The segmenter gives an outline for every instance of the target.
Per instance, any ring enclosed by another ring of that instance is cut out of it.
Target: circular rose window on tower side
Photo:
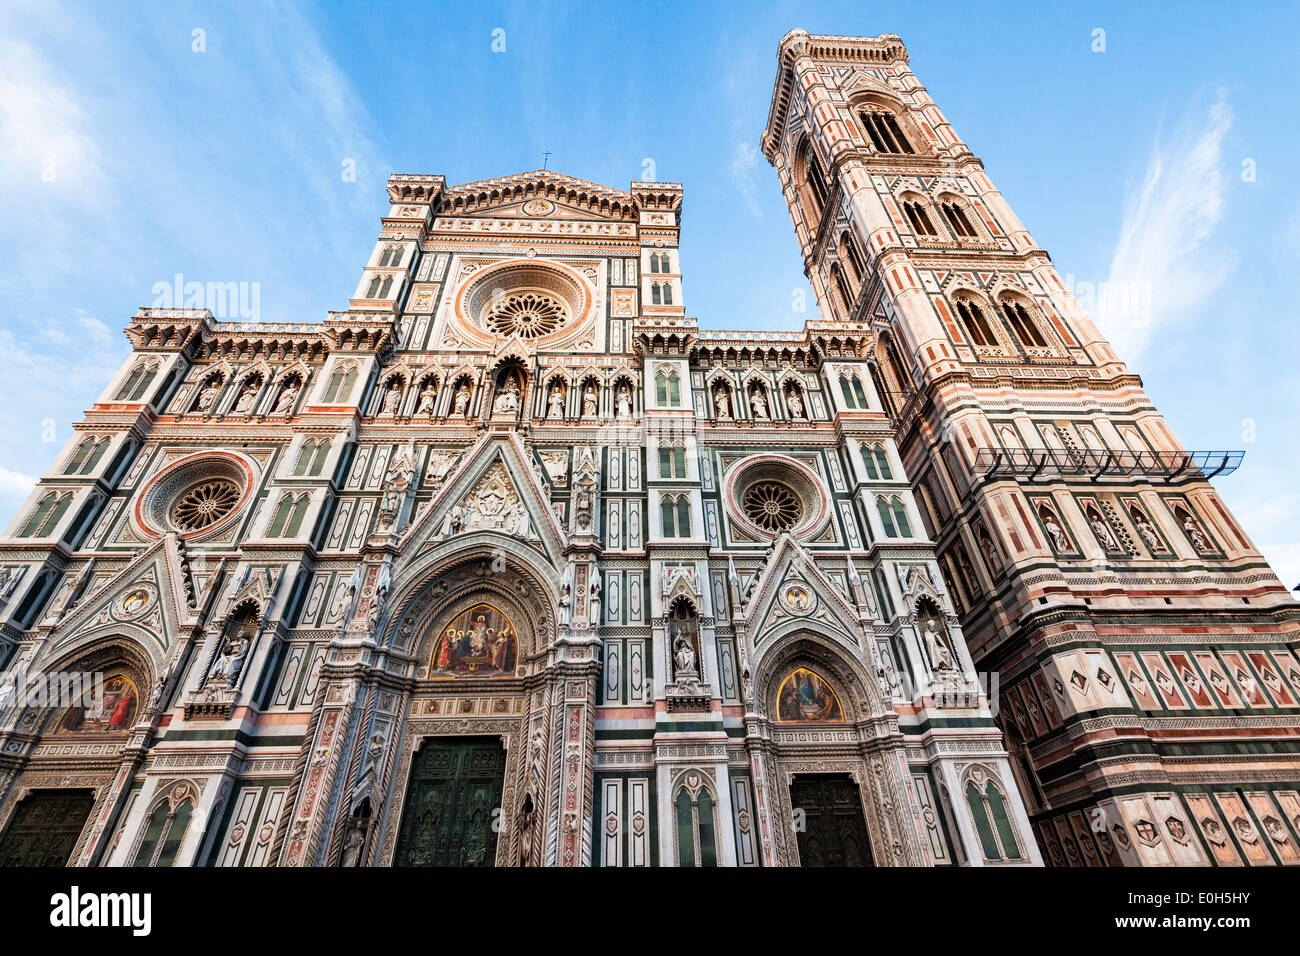
[[[167,465],[144,486],[136,502],[135,516],[141,529],[152,537],[174,532],[188,539],[207,537],[216,533],[234,520],[248,501],[255,483],[253,467],[241,457],[225,452],[208,452],[189,456]]]
[[[801,538],[821,531],[829,517],[828,497],[817,474],[807,465],[783,455],[759,455],[741,461],[730,469],[725,477],[726,505],[737,527],[758,538],[773,538],[786,531]]]

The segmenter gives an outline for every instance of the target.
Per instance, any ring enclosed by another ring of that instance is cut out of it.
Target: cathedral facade
[[[811,37],[797,30],[783,40],[764,149],[783,186],[819,311],[799,332],[701,330],[683,303],[680,184],[637,181],[620,190],[543,170],[451,187],[438,175],[391,176],[388,211],[345,311],[305,324],[218,322],[206,309],[140,309],[125,330],[134,348],[0,542],[0,864],[108,866],[982,866],[1290,863],[1300,859],[1300,764],[1292,743],[1300,695],[1296,606],[1207,482],[1236,459],[1185,452],[910,72],[899,38]]]

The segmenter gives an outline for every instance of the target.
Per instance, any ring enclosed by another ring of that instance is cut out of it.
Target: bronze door
[[[801,867],[853,867],[874,865],[858,786],[848,774],[840,775],[798,775],[791,784],[791,802],[797,824],[802,817],[802,826],[796,831]]]
[[[428,739],[414,757],[394,864],[400,866],[493,866],[496,859],[497,829],[505,771],[505,752],[495,738]]]
[[[0,842],[0,867],[62,867],[67,865],[94,803],[93,790],[39,790],[31,793],[19,804]]]

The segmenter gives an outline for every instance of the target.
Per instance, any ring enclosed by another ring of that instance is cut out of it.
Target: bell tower
[[[912,71],[901,38],[813,36],[797,29],[782,39],[763,152],[776,169],[822,318],[869,324],[875,333],[874,383],[895,426],[900,453],[978,670],[997,677],[997,714],[1045,857],[1057,865],[1270,864],[1300,862],[1300,755],[1292,728],[1300,703],[1300,609],[1209,483],[1237,468],[1242,452],[1185,450],[1131,372],[1091,320]]]

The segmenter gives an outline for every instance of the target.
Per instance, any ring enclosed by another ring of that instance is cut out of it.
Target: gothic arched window
[[[1021,302],[1007,295],[1000,301],[1003,312],[1019,340],[1023,345],[1033,347],[1046,347],[1048,343],[1034,320]]]
[[[670,406],[674,407],[679,406],[681,401],[680,390],[680,379],[678,373],[674,370],[661,370],[656,375],[656,390],[657,404],[664,407]]]
[[[829,194],[826,178],[819,159],[809,140],[805,137],[796,151],[794,168],[796,185],[801,194],[808,214],[807,218],[811,230],[815,230],[817,224],[821,219]]]
[[[841,234],[838,247],[839,259],[843,266],[846,277],[855,297],[860,290],[866,275],[866,268],[856,244],[850,232],[846,229]]]
[[[670,444],[661,444],[659,448],[659,456],[660,478],[686,478],[685,451],[684,445],[678,441]]]
[[[158,365],[154,363],[146,363],[142,362],[134,368],[116,395],[114,401],[139,401],[158,371]]]
[[[860,376],[842,373],[839,378],[840,388],[846,407],[853,409],[869,409],[869,403]]]
[[[859,115],[867,135],[878,152],[889,154],[913,154],[915,151],[902,130],[893,113],[883,108],[869,108],[861,111]]]
[[[710,790],[702,786],[693,792],[683,786],[677,792],[674,802],[676,821],[676,840],[678,852],[678,867],[717,867],[717,858],[715,839],[716,822],[714,815],[714,802]]]
[[[987,320],[979,306],[973,301],[961,299],[956,302],[956,307],[959,319],[969,341],[977,346],[995,346],[997,341]]]
[[[926,208],[922,203],[916,200],[904,200],[902,204],[904,212],[912,226],[914,232],[919,235],[934,237],[938,234]]]
[[[327,439],[314,440],[309,438],[303,445],[294,470],[294,476],[319,476],[328,456],[331,442]]]
[[[72,503],[74,495],[71,491],[61,494],[50,490],[42,499],[18,535],[20,537],[32,537],[45,535],[55,528]]]
[[[358,375],[357,368],[351,365],[336,367],[328,383],[324,397],[324,403],[337,403],[341,401],[346,401],[352,390]]]
[[[656,282],[651,284],[651,304],[656,305],[662,304],[662,296],[660,283]]]
[[[383,279],[383,282],[380,288],[379,297],[384,298],[388,297],[392,288],[393,282],[393,276],[388,276]]]
[[[669,305],[673,304],[672,287],[670,283],[666,282],[663,285],[663,305]]]
[[[193,801],[187,798],[174,806],[166,799],[160,802],[148,818],[142,840],[132,863],[132,867],[172,867],[182,840],[186,832],[193,808]]]
[[[687,538],[691,533],[691,519],[689,497],[685,495],[675,497],[671,495],[665,495],[661,500],[661,520],[664,537]]]
[[[381,285],[382,279],[380,276],[376,275],[372,279],[367,291],[366,298],[371,299],[376,298]]]
[[[978,234],[967,216],[965,211],[959,203],[952,199],[941,199],[940,206],[943,214],[954,234],[960,238],[978,238]]]
[[[905,506],[899,497],[895,496],[888,497],[877,496],[877,509],[886,537],[911,537],[912,533],[910,527]]]
[[[80,474],[84,475],[92,472],[107,450],[109,443],[109,438],[96,439],[88,437],[80,443],[75,454],[64,471],[64,475]]]
[[[672,496],[665,495],[661,499],[661,516],[662,532],[664,537],[676,537],[675,502]]]
[[[990,777],[982,791],[974,779],[967,779],[965,794],[984,856],[986,860],[1019,860],[1021,856],[1007,812],[1005,800],[1001,791]]]
[[[861,449],[862,458],[868,477],[873,480],[892,480],[892,474],[887,456],[882,446],[875,444],[862,444]]]

